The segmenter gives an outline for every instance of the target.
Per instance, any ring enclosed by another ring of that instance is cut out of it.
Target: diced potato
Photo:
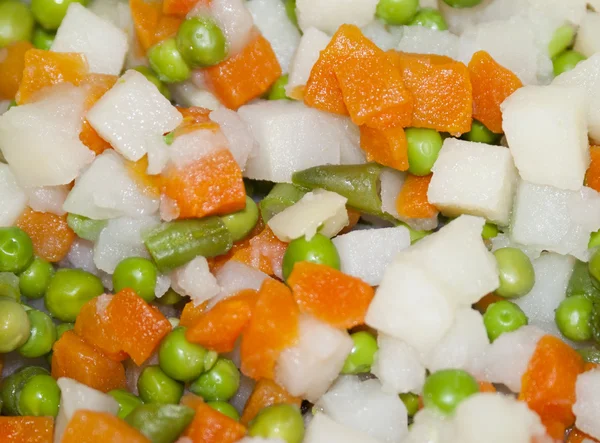
[[[222,106],[217,98],[210,92],[205,89],[197,87],[190,79],[186,81],[169,85],[169,89],[174,100],[181,105],[190,107],[191,106],[201,107],[212,110],[215,110]],[[194,73],[193,76],[197,73]]]
[[[337,129],[338,133],[338,139],[340,143],[340,164],[346,164],[351,165],[367,163],[365,153],[360,147],[360,131],[358,126],[352,122],[349,117],[327,113],[322,113],[321,116],[328,124],[331,129]]]
[[[575,42],[574,49],[588,57],[590,57],[600,51],[600,13],[598,12],[588,11],[583,19],[579,28]]]
[[[398,49],[398,45],[402,37],[402,28],[388,28],[381,20],[375,20],[370,23],[361,29],[362,33],[380,48],[385,51],[389,50]]]
[[[325,442],[330,443],[379,443],[379,440],[373,438],[367,434],[358,431],[350,427],[344,426],[336,422],[321,412],[317,412],[307,427],[304,439],[304,443],[321,443]]]
[[[516,166],[523,180],[542,185],[548,185],[563,189],[577,190],[582,186],[585,173],[590,161],[587,131],[587,103],[583,89],[564,86],[552,85],[542,87],[530,86],[519,89],[502,103],[503,127]],[[560,122],[560,124],[549,124],[549,122]]]
[[[457,59],[458,55],[459,37],[448,31],[443,31],[431,29],[423,26],[402,26],[403,36],[399,43],[397,49],[404,52],[442,55]]]
[[[538,259],[541,254],[542,250],[537,247],[527,246],[522,245],[512,241],[508,233],[499,233],[496,237],[491,238],[492,247],[491,251],[494,252],[501,248],[510,247],[519,248],[532,260]]]
[[[297,0],[296,5],[299,26],[303,31],[311,27],[314,27],[330,34],[335,33],[341,24],[353,24],[359,27],[369,24],[374,18],[378,0],[329,0],[326,2],[319,0]]]
[[[220,149],[227,148],[229,143],[222,131],[213,131],[213,129],[201,128],[181,135],[175,138],[168,151],[169,160],[178,168],[183,168]]]
[[[221,289],[215,277],[210,271],[206,257],[198,256],[183,266],[174,270],[171,274],[171,284],[174,290],[179,294],[185,296],[189,296],[195,305],[199,305],[217,295]]]
[[[595,369],[579,375],[576,384],[576,401],[573,407],[573,412],[576,416],[576,420],[575,424],[577,428],[595,438],[600,440],[600,422],[598,421],[597,412],[600,407],[600,369]]]
[[[2,209],[0,212],[0,227],[5,227],[12,226],[17,219],[27,207],[28,197],[24,191],[17,182],[13,173],[7,164],[0,163],[0,205]]]
[[[464,141],[452,138],[446,139],[432,170],[433,175],[428,192],[428,200],[445,214],[451,216],[466,214],[481,216],[495,223],[503,226],[508,225],[518,178],[518,174],[514,165],[510,151],[504,147]]]
[[[244,170],[249,157],[255,153],[257,148],[256,142],[247,124],[241,120],[237,113],[224,107],[212,111],[210,115],[211,120],[219,124],[221,130],[227,139],[229,148],[241,169]]]
[[[28,204],[34,211],[43,212],[49,212],[60,216],[65,214],[63,207],[65,201],[70,191],[70,185],[60,185],[58,186],[37,187],[31,188],[26,188],[25,192],[29,200]]]
[[[407,436],[403,443],[455,443],[454,434],[454,427],[451,418],[443,416],[436,411],[429,408],[424,408],[419,410],[413,419],[413,423]]]
[[[231,260],[226,263],[217,271],[215,275],[217,283],[220,287],[220,293],[209,301],[208,308],[212,308],[218,302],[229,296],[233,295],[242,290],[249,289],[259,290],[265,280],[270,278],[268,275],[255,268],[249,266],[243,263],[233,260]]]
[[[295,98],[302,98],[294,93],[295,88],[305,85],[309,78],[312,68],[318,59],[321,51],[328,45],[330,38],[327,34],[313,27],[306,29],[300,40],[295,53],[291,61],[289,68],[289,74],[288,83],[286,86],[286,92],[288,96]]]
[[[251,38],[254,25],[253,19],[248,9],[244,0],[211,0],[210,7],[210,11],[224,33],[228,44],[228,55],[233,56],[240,52],[247,44]],[[205,8],[206,3],[197,2],[198,14],[206,13]],[[193,11],[190,15],[194,15]]]

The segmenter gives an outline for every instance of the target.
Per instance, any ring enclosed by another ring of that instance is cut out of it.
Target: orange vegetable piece
[[[211,111],[205,108],[199,107],[188,107],[190,108],[176,107],[183,117],[183,122],[173,131],[174,137],[176,137],[201,129],[209,129],[214,131],[218,130],[219,126],[218,124],[210,120],[209,115]]]
[[[504,300],[505,299],[492,293],[489,293],[482,298],[477,302],[474,304],[474,308],[480,312],[482,314],[484,314],[489,306],[494,303]]]
[[[231,352],[234,348],[237,340],[250,320],[252,313],[252,309],[256,303],[257,291],[251,290],[243,290],[236,294],[218,302],[213,308],[201,315],[191,328],[186,331],[186,338],[191,342],[196,343],[220,353]]]
[[[61,443],[150,443],[150,440],[123,420],[109,413],[86,410],[77,410],[72,417],[65,429]]]
[[[53,439],[53,434],[54,420],[50,417],[38,417],[26,416],[4,417],[0,417],[0,441],[8,443],[52,443]]]
[[[425,218],[434,217],[438,212],[437,208],[428,202],[427,192],[432,175],[424,176],[416,176],[408,174],[397,198],[396,207],[399,214],[404,217],[411,218]]]
[[[198,4],[206,7],[210,7],[210,0],[196,1],[198,0],[163,0],[162,11],[164,14],[181,16],[184,17]]]
[[[66,219],[66,215],[60,216],[51,213],[43,212],[37,212],[27,208],[21,215],[15,224],[28,234],[32,240],[35,253],[42,258],[51,262],[58,262],[66,257],[76,237],[75,233],[69,227]]]
[[[136,162],[126,161],[126,165],[128,170],[129,175],[137,184],[145,194],[157,198],[159,198],[161,194],[162,184],[162,177],[159,175],[151,175],[147,174],[148,162],[148,157],[145,156]]]
[[[255,385],[253,390],[244,408],[240,421],[242,424],[247,425],[263,408],[274,405],[286,403],[300,407],[303,399],[293,396],[283,388],[273,381],[268,379],[260,379]]]
[[[235,443],[246,435],[246,427],[238,422],[208,406],[201,398],[191,394],[185,394],[181,400],[181,404],[195,409],[196,413],[193,420],[185,431],[183,436],[190,438],[193,443]]]
[[[585,177],[585,185],[599,192],[600,192],[600,146],[590,146],[590,153],[591,161]]]
[[[27,51],[34,48],[32,44],[24,41],[20,41],[12,44],[0,50],[0,78],[3,80],[0,83],[0,99],[5,100],[13,100],[15,97],[22,79],[25,62],[25,55]]]
[[[287,248],[287,244],[281,241],[276,237],[268,226],[265,226],[262,232],[242,242],[240,246],[236,248],[231,257],[231,260],[235,260],[260,270],[269,275],[281,275],[283,256]]]
[[[359,28],[353,25],[346,24],[341,26],[332,38],[329,44],[320,54],[319,58],[312,68],[310,76],[304,89],[304,102],[309,106],[336,114],[347,115],[348,111],[344,102],[343,93],[335,73],[336,67],[350,58],[364,58],[383,53],[374,43],[363,35]]]
[[[561,439],[565,429],[573,424],[575,419],[572,409],[575,399],[575,385],[577,377],[584,369],[584,363],[580,355],[568,345],[554,336],[547,335],[541,338],[522,378],[522,388],[519,396],[519,400],[525,401],[530,409],[538,413],[552,438]]]
[[[566,443],[583,443],[584,440],[588,439],[594,442],[598,442],[599,441],[590,436],[586,434],[577,428],[574,427],[569,434],[568,439],[567,437]]]
[[[244,104],[260,96],[269,90],[270,86],[281,76],[281,69],[270,43],[259,33],[242,51],[219,64],[205,69],[205,79],[221,102],[227,107],[235,110]]]
[[[114,86],[118,78],[117,76],[102,74],[90,74],[83,80],[82,85],[85,85],[88,90],[88,95],[85,104],[86,110],[90,109],[108,90]],[[83,124],[82,130],[79,136],[81,142],[98,155],[107,149],[111,148],[110,144],[99,136],[86,119]]]
[[[385,53],[391,63],[399,69],[402,69],[404,61],[416,61],[428,65],[441,65],[455,62],[455,60],[447,56],[434,54],[428,54],[410,53],[393,50],[390,50]]]
[[[184,307],[180,316],[180,320],[179,325],[185,327],[190,327],[194,325],[200,318],[203,314],[206,308],[207,304],[206,302],[196,306],[193,302],[189,302],[184,305]]]
[[[98,349],[86,342],[72,331],[66,331],[53,347],[51,374],[55,379],[66,377],[74,379],[95,389],[105,392],[115,389],[125,388],[126,384],[125,373],[122,363],[113,361]]]
[[[140,44],[145,52],[151,47],[160,42],[176,34],[183,19],[179,17],[163,14],[163,2],[159,0],[129,0],[129,4],[134,24],[134,27]]]
[[[480,381],[479,383],[478,381],[479,387],[479,391],[482,392],[492,393],[496,393],[497,391],[493,384],[488,382]]]
[[[71,83],[77,86],[83,81],[88,71],[88,66],[87,61],[84,55],[79,53],[61,53],[36,49],[31,49],[25,53],[23,76],[16,96],[16,100],[19,105],[30,102],[35,99],[35,94],[43,88],[66,82]]]
[[[281,351],[295,343],[298,335],[298,321],[299,311],[291,292],[287,286],[273,279],[266,279],[262,285],[250,320],[242,336],[241,349],[241,370],[247,376],[257,380],[261,378],[273,379],[275,365]]]
[[[383,165],[402,171],[407,170],[409,166],[407,149],[408,149],[407,141],[404,129],[401,127],[397,127],[383,130],[362,126],[360,129],[360,143],[361,149],[366,153],[368,161],[374,161]]]
[[[358,211],[354,210],[350,208],[347,208],[349,223],[341,232],[340,230],[340,234],[344,234],[351,231],[356,225],[360,219],[361,215],[362,214]]]

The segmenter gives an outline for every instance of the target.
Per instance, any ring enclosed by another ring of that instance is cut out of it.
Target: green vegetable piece
[[[353,374],[366,373],[370,372],[374,359],[375,354],[378,349],[377,340],[371,333],[364,331],[359,331],[350,335],[353,341],[353,347],[345,362],[341,372],[343,374]]]
[[[592,302],[584,295],[576,295],[565,299],[561,302],[555,312],[555,321],[561,333],[570,340],[578,342],[590,340],[592,337],[592,328],[590,323],[594,307]]]
[[[168,320],[171,324],[173,330],[174,329],[178,327],[180,322],[179,318],[175,317],[169,317]]]
[[[278,404],[263,408],[249,424],[248,434],[253,437],[261,437],[267,439],[280,439],[287,443],[301,443],[304,437],[304,423],[299,409],[295,406],[287,404]]]
[[[528,318],[518,305],[506,300],[502,300],[492,304],[488,307],[483,317],[484,324],[489,338],[492,342],[504,333],[514,331],[528,324]]]
[[[422,176],[429,175],[442,147],[443,142],[442,138],[438,132],[432,129],[420,128],[406,128],[406,133],[409,167],[408,171],[414,175]]]
[[[451,369],[446,369],[433,372],[426,380],[423,389],[423,402],[425,407],[435,409],[444,414],[451,414],[462,401],[479,391],[479,387],[477,381],[467,372],[463,370]]]
[[[236,421],[240,421],[240,416],[237,410],[229,403],[221,401],[216,401],[212,402],[207,402],[207,405],[221,413]]]
[[[584,295],[593,302],[596,301],[600,302],[600,290],[596,288],[594,284],[588,268],[588,263],[577,260],[575,263],[572,274],[567,287],[566,296],[570,297],[578,295]]]
[[[157,267],[150,260],[140,257],[128,257],[117,264],[112,278],[114,291],[118,292],[126,288],[133,289],[139,297],[148,302],[150,302],[155,299],[155,292],[158,275]]]
[[[408,25],[417,13],[419,6],[419,0],[379,0],[376,10],[376,16],[388,24],[393,25]]]
[[[61,393],[56,380],[49,375],[42,374],[31,377],[23,386],[18,401],[18,407],[20,415],[27,416],[50,416],[55,418],[58,414]]]
[[[231,249],[233,242],[231,234],[219,217],[212,216],[199,219],[174,221],[162,224],[144,236],[144,242],[151,255],[160,271],[169,271],[187,263],[197,256],[212,257],[224,254]]]
[[[144,404],[136,407],[125,419],[128,424],[137,429],[149,439],[153,443],[170,443],[175,442],[184,431],[194,418],[195,413],[194,409],[186,406],[173,404]]]
[[[595,348],[591,348],[587,347],[589,348],[581,348],[576,350],[581,356],[584,360],[585,362],[589,363],[600,364],[600,350]]]
[[[15,100],[11,100],[7,109],[8,110],[14,107],[18,106]]]
[[[574,27],[568,24],[566,24],[556,29],[551,40],[548,45],[548,54],[550,58],[553,58],[562,52],[568,49],[569,45],[570,47],[573,42],[575,37],[575,31]]]
[[[184,388],[183,384],[171,378],[166,374],[162,370],[158,365],[151,365],[143,369],[138,380],[137,385],[140,397],[144,403],[173,404],[178,404],[183,394]]]
[[[52,264],[38,257],[36,257],[27,268],[18,276],[18,287],[22,295],[31,299],[38,299],[43,297],[47,289],[51,279],[55,271]]]
[[[204,360],[206,356],[207,350],[201,346],[190,342],[186,339],[185,335],[187,328],[183,327],[177,327],[162,340],[159,350],[159,363],[162,370],[170,377],[176,380],[185,382],[193,380],[199,377],[205,369],[204,364]]]
[[[0,48],[7,46],[13,42],[22,41],[27,41],[31,40],[34,25],[34,21],[32,13],[26,4],[17,0],[2,0],[0,3]]]
[[[151,68],[157,75],[160,80],[166,83],[172,83],[185,81],[190,77],[191,71],[188,65],[187,65],[178,49],[174,38],[169,38],[158,43],[149,49],[147,55]]]
[[[24,367],[7,377],[3,379],[0,389],[2,400],[2,415],[15,416],[20,415],[18,407],[19,399],[23,387],[28,380],[34,376],[42,374],[49,375],[47,370],[38,366],[27,366],[29,367]]]
[[[8,272],[19,273],[26,269],[33,259],[33,245],[31,240],[27,234],[19,228],[15,227],[5,227],[0,229],[0,272]]]
[[[169,306],[174,305],[178,303],[184,299],[184,297],[179,294],[171,288],[163,295],[163,296],[155,300],[158,304]]]
[[[595,232],[591,233],[589,242],[588,243],[588,249],[590,249],[595,248],[600,246],[600,230]]]
[[[303,236],[290,242],[284,254],[282,270],[284,279],[287,280],[293,269],[295,263],[305,261],[313,263],[322,264],[326,265],[338,270],[340,269],[340,258],[337,249],[331,240],[326,236],[316,233],[309,241]]]
[[[149,81],[153,83],[165,98],[170,101],[171,99],[171,94],[167,86],[162,82],[160,80],[157,76],[151,69],[146,66],[141,65],[134,68],[137,71],[143,74]],[[170,136],[172,138],[174,137],[173,133],[170,133],[165,136],[166,137]],[[172,143],[172,139],[171,142],[166,143],[170,145]]]
[[[497,134],[491,131],[484,125],[480,122],[476,120],[473,120],[471,129],[468,133],[463,134],[461,138],[468,141],[488,144],[493,145],[497,145],[500,141],[502,137],[502,134]]]
[[[497,236],[499,232],[498,226],[494,224],[489,222],[486,222],[483,228],[482,233],[482,237],[484,240],[488,240]]]
[[[409,25],[414,26],[422,26],[430,29],[437,30],[447,30],[448,26],[442,14],[438,10],[431,8],[421,8],[415,16],[410,22]]]
[[[74,322],[83,305],[92,299],[104,293],[104,288],[100,279],[91,273],[78,269],[70,269],[64,268],[58,270],[52,278],[48,287],[44,298],[46,307],[52,316],[64,322]]]
[[[268,194],[259,202],[260,213],[265,224],[275,215],[287,208],[298,202],[306,193],[293,184],[283,183],[279,183],[274,186]]]
[[[80,215],[69,213],[67,216],[67,224],[80,238],[94,242],[98,240],[100,233],[108,223],[107,220],[94,220]]]
[[[0,299],[0,354],[11,352],[23,345],[28,340],[30,333],[30,323],[29,318],[24,307],[17,302],[10,299]]]
[[[220,217],[222,221],[231,234],[233,242],[236,242],[243,239],[249,235],[256,225],[259,217],[259,208],[251,197],[247,196],[246,199],[246,205],[244,209],[240,211]]]
[[[19,286],[19,278],[14,273],[10,272],[0,272],[0,297],[4,297],[12,299],[17,302],[21,302],[21,292]]]
[[[208,371],[212,369],[216,363],[218,361],[219,357],[218,353],[212,350],[209,350],[206,355],[204,361],[204,365],[205,371]]]
[[[74,330],[74,323],[62,323],[56,326],[57,340],[61,338],[64,333],[70,330]]]
[[[116,400],[119,405],[119,409],[117,415],[119,418],[124,419],[136,408],[141,405],[143,405],[143,401],[138,397],[131,393],[125,390],[121,389],[116,389],[107,393],[111,396]]]
[[[33,33],[32,38],[32,43],[37,49],[46,50],[50,50],[55,38],[55,33],[46,31],[42,28],[36,28]]]
[[[88,0],[31,0],[31,8],[33,15],[38,23],[44,28],[49,31],[56,31],[59,27],[67,12],[68,7],[73,3],[80,3],[85,6]]]
[[[600,250],[596,250],[592,255],[588,263],[588,269],[589,273],[592,278],[592,283],[596,288],[600,289]]]
[[[287,86],[289,78],[288,74],[284,74],[273,84],[267,96],[268,100],[291,100],[286,94],[285,87]]]
[[[214,19],[208,16],[196,16],[186,20],[180,25],[176,39],[177,48],[180,54],[190,67],[197,68],[212,66],[221,62],[227,57],[227,42],[224,34]]]
[[[240,372],[232,361],[224,358],[219,358],[212,368],[203,374],[189,386],[189,390],[193,393],[202,397],[206,401],[227,401],[235,395],[239,387],[240,381]]]
[[[444,0],[445,3],[450,6],[454,8],[468,8],[473,7],[478,5],[483,1],[481,0]]]
[[[417,413],[419,409],[419,396],[415,394],[411,393],[403,393],[399,395],[407,410],[408,416],[411,417]]]
[[[525,295],[530,292],[535,283],[535,273],[531,261],[523,251],[517,248],[508,247],[499,249],[494,252],[498,265],[500,277],[500,287],[494,292],[499,296],[507,298],[517,298]]]
[[[296,0],[284,0],[286,12],[288,18],[298,29],[298,23],[296,11]]]
[[[563,73],[572,70],[580,62],[587,59],[584,55],[576,51],[572,50],[566,50],[556,56],[552,59],[554,75],[557,76]]]
[[[40,357],[50,352],[54,343],[57,339],[56,327],[49,315],[39,310],[32,309],[27,312],[30,325],[30,334],[28,340],[17,350],[21,355],[28,358],[33,358]]]

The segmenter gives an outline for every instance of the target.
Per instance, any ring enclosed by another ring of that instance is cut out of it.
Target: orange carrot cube
[[[13,43],[0,51],[0,77],[2,80],[0,83],[0,99],[5,100],[14,100],[22,80],[23,72],[25,64],[25,55],[29,50],[34,48],[30,42],[21,41]]]
[[[362,126],[360,129],[360,143],[361,149],[367,154],[367,160],[376,162],[389,167],[402,171],[407,170],[409,166],[408,157],[408,145],[404,129],[397,127],[383,130]]]
[[[424,176],[416,176],[409,174],[407,176],[396,201],[396,209],[401,216],[408,218],[428,218],[436,216],[439,211],[428,201],[427,194],[432,175]]]
[[[123,420],[108,413],[88,410],[77,410],[72,417],[65,429],[61,443],[150,443],[150,440]]]
[[[181,314],[179,325],[185,327],[190,327],[194,325],[200,318],[203,314],[206,309],[207,302],[197,305],[192,302],[189,302],[185,304]]]
[[[129,0],[129,4],[136,33],[139,42],[144,51],[148,49],[161,41],[173,36],[176,34],[183,19],[179,17],[163,14],[163,2],[160,0]]]
[[[217,411],[203,402],[201,398],[191,394],[187,394],[181,399],[181,404],[195,409],[196,413],[193,420],[183,434],[184,437],[188,437],[194,443],[235,443],[246,435],[246,427],[227,416]]]
[[[231,256],[231,260],[235,260],[260,270],[269,275],[281,275],[281,268],[284,254],[287,248],[287,244],[281,241],[276,237],[267,225],[260,233],[243,241],[239,247],[234,246],[235,250]]]
[[[60,216],[47,212],[37,212],[27,208],[16,222],[16,225],[28,234],[33,243],[35,253],[42,258],[50,262],[58,262],[66,257],[76,237],[75,232],[67,225],[66,215]]]
[[[585,185],[599,192],[600,192],[600,146],[590,146],[590,155],[591,161],[585,176]]]
[[[8,443],[52,443],[53,439],[53,435],[54,421],[52,417],[41,417],[20,416],[16,417],[0,417],[0,441]]]
[[[300,407],[302,402],[301,398],[295,397],[290,394],[283,388],[273,381],[266,379],[261,379],[256,383],[252,392],[246,403],[240,420],[242,424],[246,425],[264,408],[269,406],[286,403]]]

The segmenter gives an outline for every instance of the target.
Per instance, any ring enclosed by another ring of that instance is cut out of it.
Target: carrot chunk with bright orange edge
[[[28,234],[32,241],[35,253],[42,258],[50,262],[58,262],[66,257],[76,237],[75,233],[72,230],[67,224],[66,215],[60,216],[50,213],[42,212],[37,212],[27,208],[19,218],[15,224]]]
[[[300,407],[302,402],[301,398],[293,396],[283,388],[273,381],[268,379],[260,379],[255,385],[252,393],[246,403],[241,417],[240,422],[246,425],[264,408],[270,406],[283,403],[290,404]]]
[[[486,295],[473,305],[474,308],[482,314],[484,314],[489,306],[494,303],[504,300],[504,298],[497,295],[493,293],[490,293]]]
[[[0,417],[0,441],[10,443],[52,443],[53,439],[53,434],[54,420],[50,417],[42,417],[23,416],[19,417]]]
[[[402,171],[407,170],[409,166],[408,157],[408,145],[404,129],[400,127],[392,128],[384,130],[371,128],[363,125],[360,129],[360,143],[361,149],[367,154],[367,160],[376,162],[389,167]]]
[[[590,155],[591,161],[585,176],[585,185],[599,192],[600,192],[600,146],[590,146]]]
[[[61,443],[150,443],[150,440],[123,420],[108,413],[80,409],[75,412],[65,429]]]
[[[184,432],[183,436],[189,438],[194,443],[235,443],[246,435],[246,427],[227,416],[217,411],[203,402],[201,398],[191,394],[186,394],[181,400],[181,404],[195,409],[196,413],[193,420]]]
[[[480,381],[479,383],[478,381],[479,387],[479,391],[482,392],[492,393],[496,393],[497,391],[493,384],[488,382]]]
[[[0,83],[0,99],[5,100],[13,100],[15,97],[22,79],[25,62],[25,54],[33,47],[32,43],[22,41],[16,42],[0,50],[0,77],[2,80]]]
[[[577,428],[573,428],[569,434],[568,439],[567,437],[566,443],[583,443],[586,439],[591,441],[593,442],[597,442],[599,441],[590,436],[586,434]]]
[[[433,217],[438,214],[437,208],[428,202],[427,194],[432,175],[424,176],[416,176],[408,174],[397,198],[396,203],[396,208],[400,216],[408,218],[428,218]]]
[[[194,0],[163,0],[162,10],[164,14],[181,16],[184,17],[195,7],[198,5],[208,7],[210,6],[210,0],[200,0],[202,1]]]
[[[281,241],[276,237],[267,225],[260,233],[242,242],[242,246],[235,248],[230,260],[238,261],[255,268],[269,275],[281,275],[283,256],[287,248],[287,244]]]
[[[308,262],[300,262],[295,265],[287,282],[289,286],[301,312],[309,314],[328,323],[337,328],[349,329],[363,323],[366,312],[374,295],[373,288],[361,280],[343,273],[335,269],[325,265]]]
[[[115,389],[124,388],[126,384],[125,373],[122,363],[113,361],[98,349],[86,342],[72,331],[66,331],[53,347],[51,373],[54,378],[66,377],[71,378],[98,390],[105,392]]]
[[[129,4],[136,33],[141,47],[146,51],[151,47],[160,42],[176,34],[182,21],[182,18],[170,15],[163,14],[163,2],[159,0],[129,0]]]
[[[500,106],[504,100],[516,90],[523,86],[518,77],[511,71],[498,64],[486,51],[478,51],[473,56],[468,66],[472,86],[473,100],[473,118],[481,122],[491,131],[497,133],[502,133],[502,114]]]
[[[256,290],[243,290],[236,294],[218,302],[213,308],[201,315],[195,323],[186,332],[186,338],[191,342],[196,343],[220,353],[231,352],[234,348],[237,340],[248,323],[251,317],[253,308],[258,294]]]
[[[247,376],[257,380],[261,378],[273,379],[275,364],[281,352],[286,348],[294,344],[298,336],[298,322],[299,310],[289,288],[284,284],[272,279],[266,279],[262,285],[250,320],[242,336],[241,349],[241,370]]]
[[[117,81],[118,77],[112,75],[100,74],[90,74],[86,76],[81,85],[85,86],[88,91],[85,103],[86,110],[89,110]],[[99,136],[97,132],[93,129],[87,120],[84,120],[83,126],[79,138],[87,147],[98,155],[107,149],[111,148],[110,144]]]
[[[31,49],[25,55],[25,62],[22,79],[16,96],[16,100],[18,104],[28,103],[35,98],[36,93],[46,87],[52,86],[61,83],[70,83],[77,86],[83,81],[88,72],[88,66],[87,61],[84,55],[79,53],[61,53],[43,50]]]
[[[197,305],[192,302],[189,302],[185,304],[180,317],[179,325],[185,327],[190,327],[194,325],[200,318],[203,314],[206,309],[207,304],[206,302],[199,305]]]

